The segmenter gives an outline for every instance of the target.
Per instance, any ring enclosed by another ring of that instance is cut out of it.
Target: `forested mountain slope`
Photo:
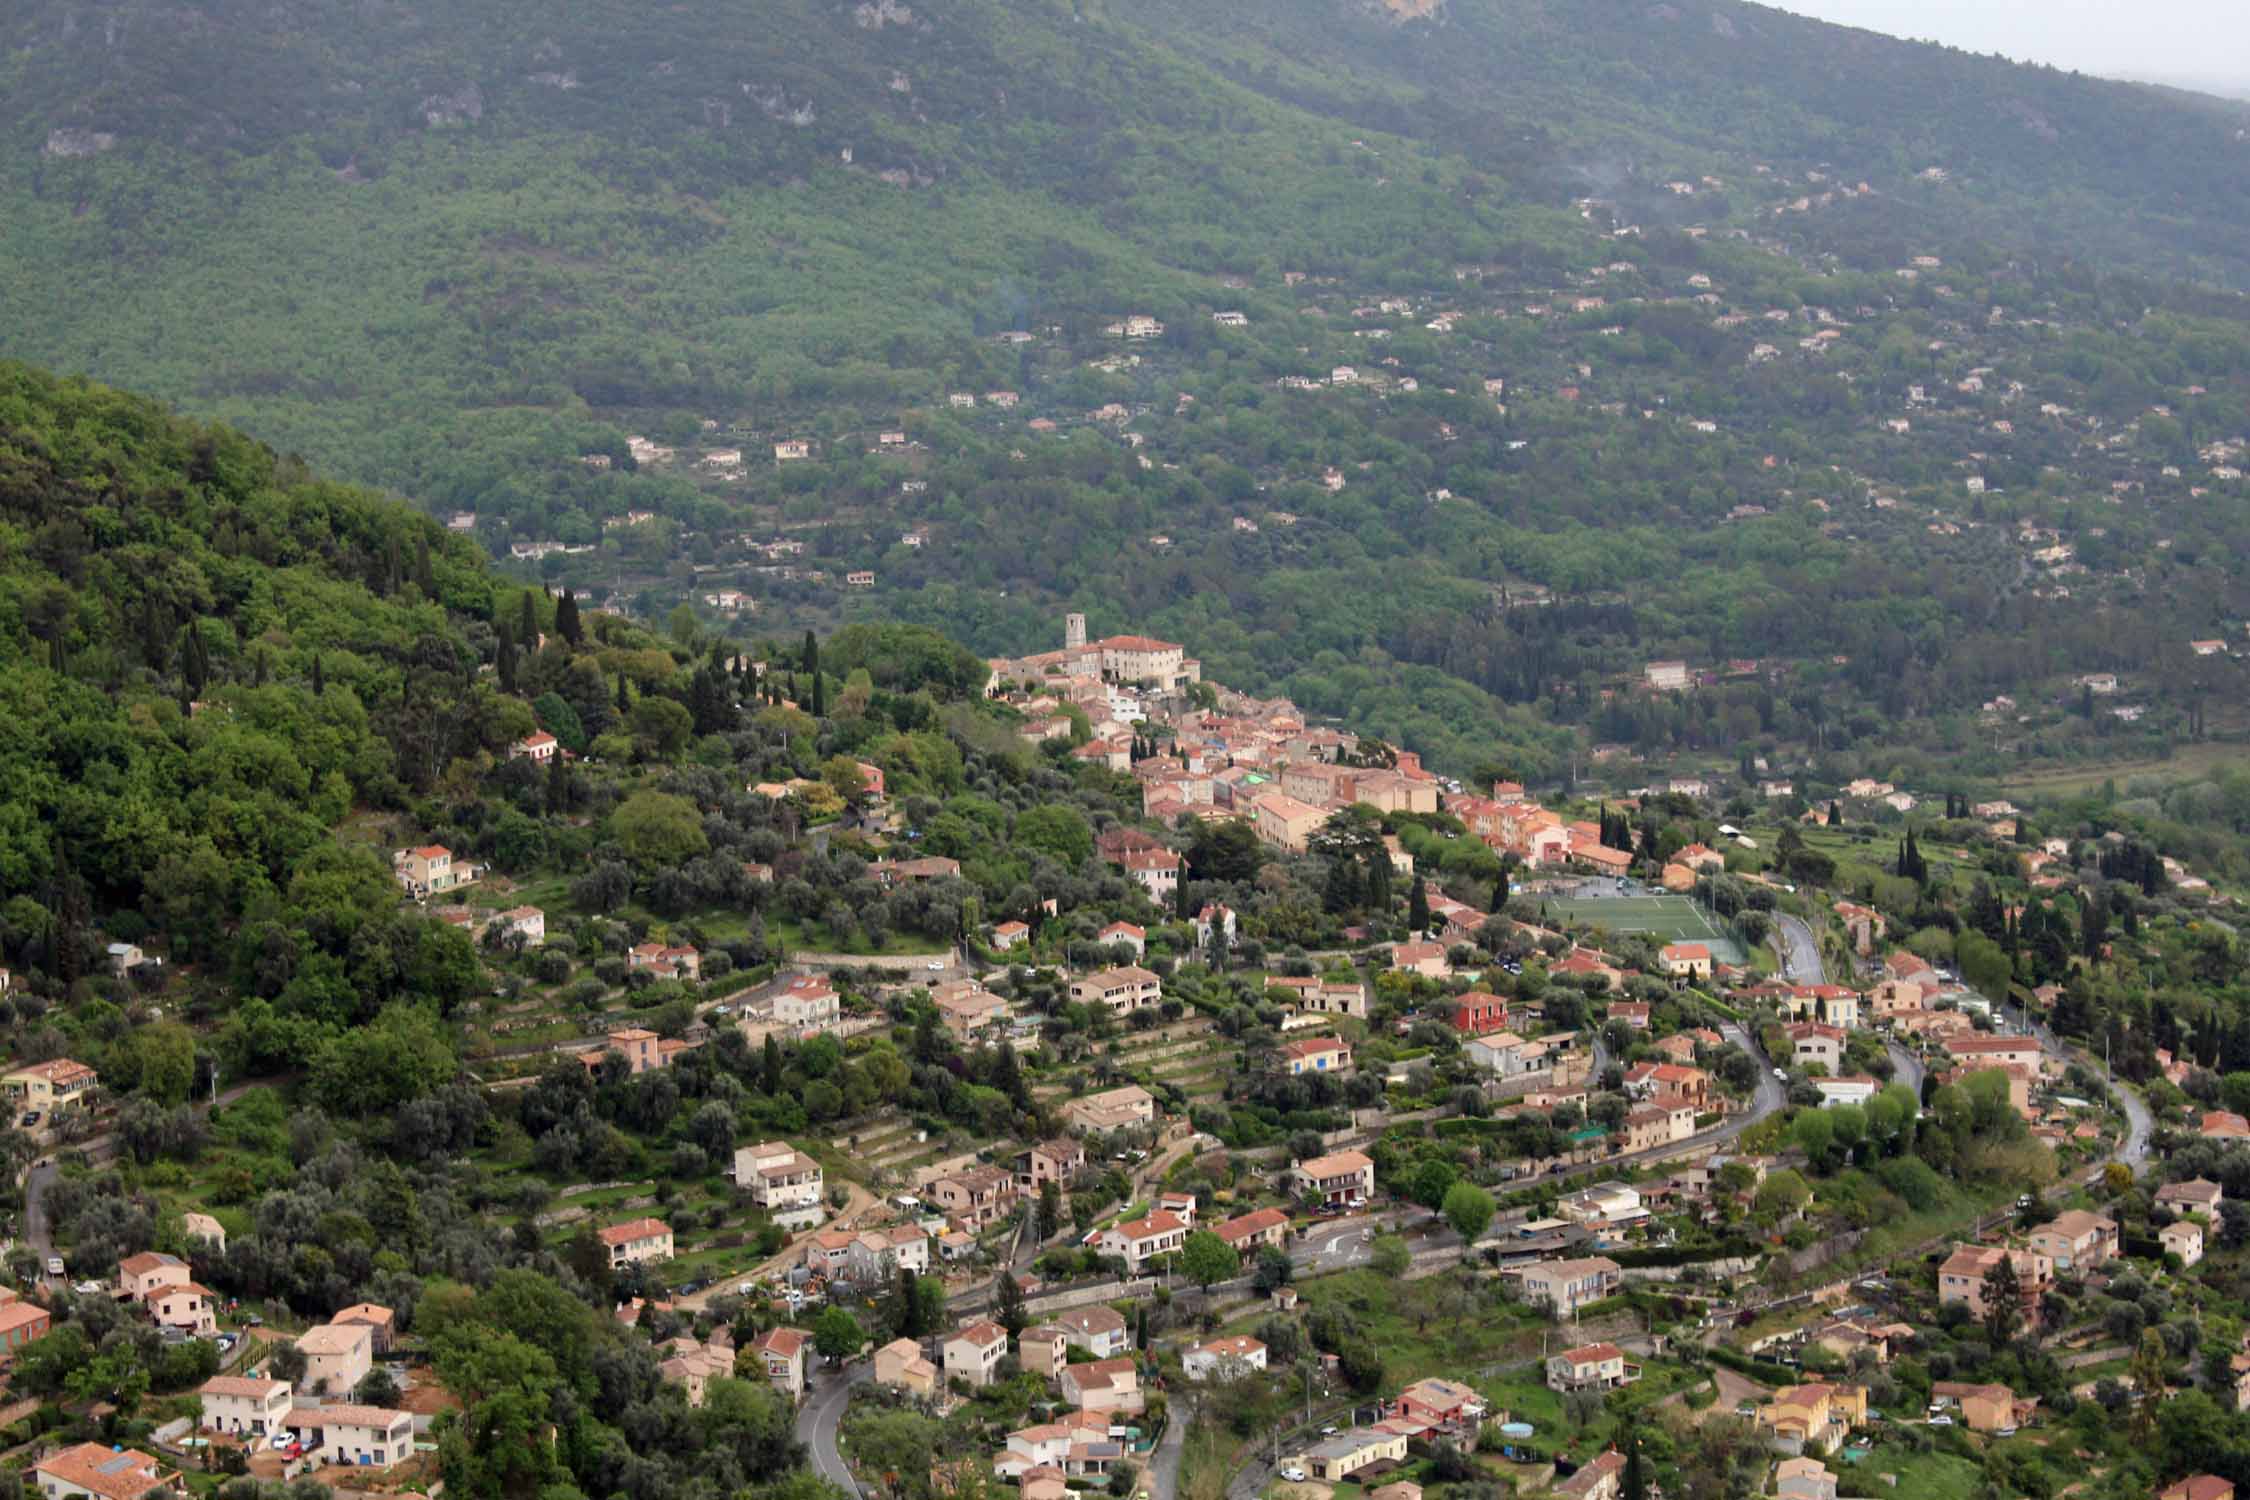
[[[1007,0],[632,4],[295,6],[32,0],[0,23],[0,352],[120,381],[473,524],[490,549],[533,548],[544,573],[659,614],[732,585],[754,601],[734,625],[787,631],[867,613],[934,624],[988,652],[1046,645],[1061,607],[1191,640],[1219,674],[1467,760],[1497,740],[1552,770],[1557,747],[1510,704],[1652,748],[1731,744],[1714,721],[1596,706],[1645,657],[1807,659],[1789,698],[1814,701],[1856,641],[1852,708],[1726,710],[1765,736],[1835,747],[2097,667],[2142,672],[2172,701],[2215,696],[2169,659],[2181,634],[2224,634],[2243,615],[2240,459],[2250,143],[2239,107],[1911,46],[1725,1],[1622,6],[1585,0],[1100,5]],[[2094,579],[2028,590],[2057,546]],[[811,549],[800,571],[749,548],[786,532]],[[1128,349],[1103,331],[1136,312],[1166,327]],[[647,435],[678,459],[640,464],[627,437]],[[1944,743],[2006,748],[1958,725]]]
[[[445,935],[418,923],[378,958],[398,904],[386,868],[341,860],[330,834],[359,804],[389,805],[430,789],[456,757],[505,740],[513,719],[477,680],[478,640],[490,646],[494,583],[477,549],[389,499],[316,478],[236,432],[180,421],[144,399],[0,363],[0,704],[11,730],[0,750],[0,909],[8,943],[67,976],[93,965],[96,915],[119,935],[140,922],[178,934],[180,958],[210,958],[236,919],[280,920],[311,887],[363,883],[354,931],[305,934],[309,946],[357,947],[353,968],[369,1007],[403,985],[458,999],[461,968],[443,978]]]

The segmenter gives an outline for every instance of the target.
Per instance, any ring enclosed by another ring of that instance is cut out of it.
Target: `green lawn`
[[[1968,1460],[1942,1453],[1915,1454],[1898,1447],[1880,1446],[1858,1465],[1843,1465],[1840,1458],[1834,1461],[1837,1467],[1859,1474],[1876,1494],[1887,1492],[1916,1500],[1971,1500],[1979,1494],[1985,1478],[1979,1466]],[[1880,1476],[1893,1473],[1898,1477],[1895,1488],[1886,1485]]]

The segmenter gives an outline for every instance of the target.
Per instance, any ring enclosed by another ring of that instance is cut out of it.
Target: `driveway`
[[[808,1446],[817,1473],[857,1500],[862,1493],[842,1455],[839,1442],[840,1424],[848,1407],[852,1388],[873,1378],[871,1365],[856,1364],[842,1368],[823,1370],[797,1417],[796,1436]]]

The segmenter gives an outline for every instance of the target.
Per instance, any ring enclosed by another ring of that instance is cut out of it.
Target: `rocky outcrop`
[[[427,125],[434,128],[480,121],[484,110],[484,100],[480,88],[472,82],[450,92],[425,96],[416,109]]]
[[[44,154],[51,157],[72,158],[98,155],[115,148],[117,137],[112,133],[74,127],[51,129],[44,145]]]

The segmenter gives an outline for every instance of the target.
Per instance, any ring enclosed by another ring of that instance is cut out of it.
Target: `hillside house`
[[[2158,1231],[2158,1239],[2166,1253],[2177,1256],[2183,1269],[2193,1267],[2203,1258],[2206,1240],[2203,1228],[2191,1220],[2178,1220]]]
[[[2156,1204],[2178,1214],[2195,1214],[2214,1219],[2224,1201],[2224,1192],[2220,1185],[2207,1179],[2197,1178],[2168,1184],[2158,1189],[2154,1199]]]
[[[1084,1132],[1108,1132],[1152,1124],[1157,1116],[1154,1097],[1138,1085],[1124,1085],[1115,1089],[1071,1100],[1064,1105],[1064,1117],[1069,1127]]]
[[[939,1381],[937,1367],[927,1357],[921,1345],[911,1338],[900,1338],[877,1349],[873,1362],[873,1377],[876,1383],[901,1390],[912,1396],[928,1398],[936,1392]]]
[[[477,881],[480,872],[473,864],[456,859],[452,852],[443,845],[429,845],[396,851],[393,856],[394,876],[411,897],[420,900],[460,889]]]
[[[2057,1271],[2082,1273],[2112,1261],[2120,1253],[2119,1224],[2113,1219],[2083,1210],[2069,1210],[2031,1232],[2026,1241],[2030,1248],[2051,1259]]]
[[[1605,1256],[1535,1262],[1517,1272],[1527,1303],[1545,1308],[1557,1318],[1571,1316],[1588,1304],[1613,1294],[1620,1284],[1621,1267]]]
[[[1866,1421],[1867,1405],[1864,1387],[1818,1383],[1780,1388],[1757,1413],[1758,1424],[1772,1433],[1776,1445],[1791,1453],[1833,1453],[1852,1429]]]
[[[1086,1167],[1087,1157],[1083,1144],[1067,1139],[1056,1139],[1036,1144],[1015,1158],[1017,1189],[1027,1195],[1036,1195],[1046,1183],[1053,1182],[1067,1191],[1071,1181]]]
[[[1160,1210],[1142,1218],[1126,1221],[1103,1230],[1095,1243],[1100,1253],[1122,1259],[1129,1274],[1138,1274],[1154,1258],[1175,1252],[1181,1248],[1189,1231],[1189,1225],[1173,1213]]]
[[[1089,1362],[1066,1364],[1056,1376],[1058,1390],[1063,1400],[1082,1411],[1130,1414],[1142,1411],[1144,1403],[1140,1388],[1138,1362],[1129,1356]]]
[[[197,1391],[202,1401],[199,1430],[243,1438],[260,1438],[280,1432],[293,1406],[293,1391],[288,1382],[279,1379],[218,1376],[206,1381]]]
[[[1287,1043],[1281,1048],[1280,1055],[1285,1072],[1291,1077],[1315,1074],[1340,1075],[1352,1069],[1352,1050],[1349,1043],[1335,1037],[1321,1037]]]
[[[596,1237],[607,1253],[609,1265],[614,1269],[630,1265],[662,1262],[674,1258],[674,1233],[664,1221],[647,1216],[597,1230]]]
[[[34,1484],[43,1500],[143,1500],[149,1496],[185,1494],[178,1472],[164,1467],[159,1460],[141,1450],[88,1442],[67,1447],[31,1465]]]
[[[1485,1036],[1506,1031],[1509,1023],[1508,1005],[1505,1000],[1487,991],[1478,990],[1464,994],[1455,1001],[1449,1022],[1456,1034],[1466,1037]]]
[[[1981,1320],[1986,1314],[1985,1288],[1991,1273],[2004,1257],[2012,1262],[2017,1277],[2026,1328],[2038,1328],[2041,1301],[2055,1279],[2053,1259],[2039,1251],[1965,1245],[1958,1245],[1940,1267],[1938,1287],[1941,1307],[1958,1304],[1966,1307],[1971,1317]]]
[[[1371,1158],[1356,1150],[1346,1150],[1298,1162],[1290,1170],[1289,1175],[1295,1191],[1302,1195],[1317,1196],[1328,1205],[1363,1203],[1372,1198],[1374,1190],[1374,1167]]]
[[[793,1402],[802,1397],[807,1387],[808,1355],[812,1337],[802,1329],[779,1327],[770,1330],[752,1342],[750,1349],[760,1359],[770,1384]]]
[[[1050,1326],[1060,1330],[1066,1344],[1095,1359],[1112,1359],[1128,1354],[1133,1345],[1132,1330],[1125,1317],[1108,1304],[1097,1304],[1065,1311],[1050,1319]]]
[[[1931,1392],[1933,1405],[1960,1411],[1964,1425],[1974,1431],[1987,1433],[2015,1429],[2026,1421],[2037,1401],[2020,1401],[2008,1385],[1997,1383],[1983,1384],[1953,1381],[1939,1381],[1932,1384]]]
[[[1141,1009],[1158,1005],[1162,1002],[1162,981],[1152,972],[1136,965],[1104,970],[1072,980],[1069,986],[1069,997],[1073,1003],[1099,1008],[1114,1016],[1124,1016]]]
[[[1376,1427],[1351,1429],[1318,1442],[1296,1457],[1296,1463],[1314,1479],[1331,1484],[1342,1482],[1378,1465],[1393,1465],[1405,1462],[1408,1440],[1405,1434]]]
[[[1277,1249],[1284,1247],[1290,1227],[1289,1216],[1280,1209],[1268,1207],[1213,1224],[1212,1231],[1247,1261],[1257,1249],[1269,1246]]]
[[[1390,954],[1393,967],[1403,972],[1415,974],[1428,978],[1441,979],[1450,975],[1452,971],[1443,946],[1433,942],[1414,941],[1395,944]]]
[[[406,1461],[414,1452],[414,1416],[404,1411],[354,1404],[293,1406],[284,1421],[284,1431],[302,1447],[307,1463],[381,1469]]]
[[[1831,1075],[1841,1070],[1846,1035],[1842,1029],[1813,1022],[1802,1022],[1789,1025],[1785,1030],[1791,1044],[1793,1061],[1799,1067],[1821,1066]]]
[[[826,978],[821,976],[799,976],[792,979],[772,1000],[771,1018],[777,1025],[795,1029],[802,1034],[824,1031],[836,1025],[841,1019],[841,998]]]
[[[822,1164],[783,1141],[769,1141],[737,1148],[733,1156],[736,1186],[784,1228],[798,1229],[814,1227],[824,1218],[822,1203],[825,1186]]]
[[[309,1329],[296,1340],[295,1348],[305,1357],[305,1368],[296,1385],[300,1394],[343,1395],[357,1388],[373,1367],[373,1330],[362,1324],[325,1324]]]
[[[1546,1385],[1557,1392],[1617,1389],[1639,1379],[1640,1367],[1627,1362],[1623,1351],[1616,1344],[1603,1342],[1581,1346],[1551,1355],[1546,1362]]]
[[[972,1235],[1005,1217],[1014,1207],[1018,1198],[1014,1176],[1008,1171],[994,1166],[976,1166],[939,1176],[925,1185],[925,1196]]]
[[[1267,1346],[1260,1341],[1247,1335],[1234,1335],[1214,1338],[1189,1348],[1182,1357],[1183,1371],[1188,1379],[1199,1382],[1212,1379],[1229,1380],[1267,1368]]]
[[[1104,946],[1129,948],[1137,959],[1146,955],[1146,933],[1144,928],[1128,922],[1118,921],[1110,924],[1097,934],[1096,942]]]
[[[1007,1353],[1008,1335],[1002,1326],[988,1319],[979,1319],[959,1329],[944,1341],[942,1353],[944,1374],[948,1380],[961,1379],[971,1386],[981,1388],[992,1383],[998,1365]]]
[[[1184,864],[1178,854],[1168,849],[1127,851],[1120,860],[1127,877],[1142,888],[1152,902],[1167,909],[1172,905]]]

